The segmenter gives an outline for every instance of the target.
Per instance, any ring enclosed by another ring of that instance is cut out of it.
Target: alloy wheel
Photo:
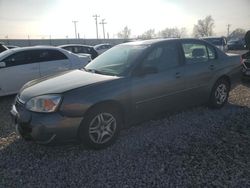
[[[112,138],[115,133],[117,125],[116,124],[116,120],[112,114],[108,113],[99,113],[94,117],[90,123],[89,128],[89,136],[90,138],[94,143],[101,144],[105,143],[112,139]]]
[[[227,86],[223,83],[219,85],[218,86],[215,91],[215,95],[216,103],[220,105],[224,103],[226,101],[228,93],[227,90]]]

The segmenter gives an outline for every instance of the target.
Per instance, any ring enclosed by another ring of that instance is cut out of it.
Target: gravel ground
[[[230,93],[229,103],[222,110],[212,110],[205,107],[200,107],[192,109],[159,119],[150,121],[123,131],[114,145],[104,150],[98,151],[90,151],[85,149],[80,145],[72,144],[61,146],[42,146],[24,141],[16,135],[10,122],[9,111],[13,97],[0,98],[0,187],[114,187],[206,187],[250,187],[250,83],[244,85],[240,85]]]

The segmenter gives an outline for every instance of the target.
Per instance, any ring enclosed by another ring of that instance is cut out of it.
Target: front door
[[[177,106],[181,105],[181,101],[183,93],[185,89],[185,82],[183,78],[184,72],[184,67],[181,62],[179,57],[180,57],[178,45],[172,41],[168,41],[163,44],[157,46],[152,49],[144,59],[141,65],[139,66],[137,75],[134,76],[132,80],[132,96],[135,109],[134,110],[134,115],[144,117],[167,110],[174,110]],[[142,72],[145,71],[145,74]]]
[[[10,94],[17,93],[24,84],[29,81],[34,79],[39,78],[39,64],[35,62],[32,56],[33,54],[28,51],[20,51],[22,52],[17,52],[7,57],[0,61],[5,63],[5,67],[1,67],[0,70],[0,85],[1,91],[0,89],[1,94],[7,95]]]

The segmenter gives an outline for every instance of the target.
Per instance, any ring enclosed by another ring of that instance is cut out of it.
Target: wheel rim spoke
[[[98,134],[96,142],[98,143],[102,143],[102,141],[104,134],[103,133],[99,131]]]
[[[89,126],[89,134],[90,138],[93,142],[98,144],[102,144],[110,140],[113,136],[115,132],[116,128],[116,120],[112,114],[108,113],[101,113],[94,117]]]
[[[222,84],[218,86],[215,92],[215,96],[217,103],[218,104],[222,104],[224,101],[225,103],[225,101],[227,97],[227,90],[226,85]]]
[[[111,125],[114,121],[115,119],[113,117],[109,117],[111,118],[107,121],[106,122],[105,128],[106,127],[107,127]]]

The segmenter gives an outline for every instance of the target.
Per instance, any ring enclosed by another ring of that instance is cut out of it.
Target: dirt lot
[[[42,146],[24,141],[16,135],[15,130],[10,121],[9,110],[14,97],[6,97],[0,98],[0,187],[66,187],[70,186],[93,187],[172,187],[180,186],[185,187],[201,186],[236,187],[250,187],[250,83],[244,85],[240,85],[231,92],[229,103],[222,110],[212,110],[205,107],[200,107],[192,109],[159,119],[146,122],[141,125],[122,131],[118,141],[110,148],[100,151],[88,151],[80,145],[72,144],[61,146]]]

